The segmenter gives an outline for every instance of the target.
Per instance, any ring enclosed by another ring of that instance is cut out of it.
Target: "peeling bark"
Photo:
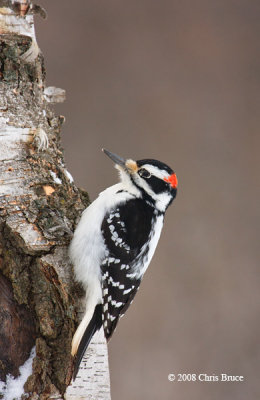
[[[18,377],[18,369],[29,356],[32,347],[36,344],[36,356],[33,362],[33,373],[28,379],[25,385],[25,393],[29,394],[29,399],[63,399],[70,378],[72,366],[70,352],[72,337],[78,323],[77,309],[82,290],[73,281],[72,267],[68,259],[67,250],[76,223],[89,201],[87,193],[77,188],[65,166],[60,141],[60,132],[64,117],[55,115],[48,104],[64,97],[64,92],[45,89],[45,71],[42,57],[35,39],[33,23],[33,12],[40,12],[37,5],[33,7],[26,1],[0,1],[0,203],[0,380],[5,381],[7,373]],[[67,392],[66,399],[109,399],[109,379],[106,344],[101,332],[94,337],[89,349],[87,365],[83,363],[80,375]],[[85,375],[84,368],[89,372]]]

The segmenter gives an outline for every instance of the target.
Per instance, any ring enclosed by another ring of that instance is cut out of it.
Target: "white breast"
[[[74,234],[70,247],[69,253],[74,266],[75,275],[77,280],[83,283],[84,287],[89,290],[92,283],[96,282],[101,280],[100,265],[105,256],[106,249],[101,231],[101,226],[103,219],[107,212],[119,205],[134,197],[133,195],[127,192],[116,193],[124,188],[121,183],[120,183],[110,187],[104,191],[100,193],[99,197],[84,211]]]

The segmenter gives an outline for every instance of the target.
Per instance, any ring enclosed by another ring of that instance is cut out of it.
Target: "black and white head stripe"
[[[136,162],[139,168],[138,175],[147,180],[147,182],[154,193],[161,193],[169,190],[169,186],[164,179],[173,174],[173,170],[165,164],[161,162],[154,160],[141,160]]]
[[[149,159],[142,159],[144,160],[140,160],[136,161],[138,168],[144,167],[145,168],[150,170],[156,176],[161,177],[161,179],[163,174],[164,176],[164,171],[169,175],[170,175],[174,172],[169,166],[162,162],[157,160]]]
[[[136,187],[142,192],[142,196],[144,200],[153,205],[157,208],[159,212],[165,212],[167,208],[171,203],[174,198],[176,197],[177,189],[172,187],[167,180],[174,172],[170,167],[165,164],[161,162],[156,160],[144,159],[136,162],[137,167],[135,172],[130,174],[130,178]]]

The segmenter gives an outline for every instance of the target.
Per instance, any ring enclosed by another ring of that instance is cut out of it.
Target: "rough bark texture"
[[[65,168],[62,150],[60,146],[60,130],[64,117],[56,117],[48,105],[50,94],[46,95],[44,83],[45,73],[42,56],[34,39],[33,18],[27,4],[26,12],[10,1],[1,1],[0,6],[0,187],[0,375],[0,380],[5,381],[7,374],[18,376],[18,369],[28,358],[32,347],[36,344],[36,356],[33,362],[33,373],[28,379],[25,385],[25,393],[29,393],[29,399],[63,398],[71,373],[71,360],[70,356],[71,340],[78,321],[76,309],[81,290],[73,281],[72,267],[68,260],[67,249],[72,233],[81,213],[89,202],[87,193],[80,190],[74,185],[71,177]],[[90,377],[83,375],[83,380],[69,389],[66,399],[92,398],[109,399],[109,379],[106,348],[102,334],[92,342],[89,354],[98,354],[102,358],[101,367],[96,358],[88,365],[91,370]],[[100,379],[93,380],[94,374],[101,375]],[[47,139],[50,145],[46,149]]]

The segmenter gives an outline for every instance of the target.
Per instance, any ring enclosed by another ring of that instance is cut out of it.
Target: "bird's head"
[[[120,173],[121,182],[126,186],[126,190],[137,192],[142,198],[161,212],[165,212],[168,207],[176,196],[177,192],[177,185],[178,183],[176,175],[172,169],[162,162],[151,159],[146,159],[135,161],[131,159],[124,159],[104,149],[103,148],[104,153],[116,163],[116,167]]]

